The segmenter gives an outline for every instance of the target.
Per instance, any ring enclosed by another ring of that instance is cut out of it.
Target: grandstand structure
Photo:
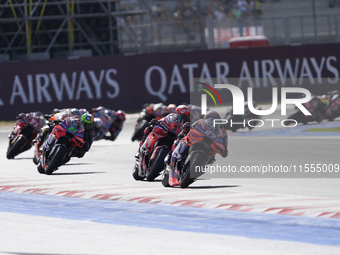
[[[94,0],[3,0],[0,6],[0,55],[3,60],[44,59],[60,57],[103,55],[111,55],[120,53],[119,44],[119,31],[122,26],[118,22],[128,17],[132,17],[140,24],[145,24],[143,19],[148,12],[146,9],[120,11],[120,1],[106,0],[102,1]],[[136,36],[130,26],[126,26],[125,33],[137,43]]]
[[[221,1],[225,4],[230,3],[228,11],[224,13],[225,17],[219,19],[215,12],[216,4],[220,1],[185,0],[41,0],[2,0],[0,4],[0,61],[8,61],[70,57],[95,56],[122,54],[133,54],[164,51],[201,49],[211,48],[228,47],[228,40],[234,36],[263,35],[268,38],[270,45],[284,45],[306,43],[340,42],[340,7],[330,8],[328,0],[265,0],[261,1],[262,15],[255,15],[249,14],[236,18],[230,12],[237,0]],[[178,6],[182,6],[183,10],[178,11]],[[191,15],[181,15],[187,13]]]

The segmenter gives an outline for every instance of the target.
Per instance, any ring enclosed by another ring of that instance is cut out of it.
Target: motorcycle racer
[[[140,177],[144,177],[146,173],[145,164],[146,164],[145,159],[145,155],[150,155],[154,148],[154,146],[158,138],[156,137],[173,137],[171,143],[168,148],[171,149],[172,143],[176,139],[178,134],[182,131],[182,127],[184,123],[188,122],[190,118],[190,111],[189,106],[181,105],[176,108],[175,113],[171,113],[166,116],[160,120],[153,119],[150,126],[145,129],[143,140],[141,141],[140,146],[136,155],[136,157],[139,162],[139,169],[138,174]]]
[[[140,114],[140,116],[137,121],[137,123],[141,122],[144,119],[148,121],[149,122],[153,119],[155,118],[159,120],[160,119],[167,115],[172,107],[171,105],[170,108],[169,108],[162,103],[159,103],[155,104],[149,104],[145,106],[145,107]]]
[[[146,138],[149,134],[156,126],[161,124],[165,125],[165,128],[167,128],[176,133],[177,136],[180,133],[181,129],[181,125],[185,123],[190,121],[190,109],[188,106],[184,105],[180,105],[175,109],[175,113],[171,113],[166,116],[159,121],[155,118],[151,120],[150,125],[150,126],[145,128],[143,138],[140,144],[140,146],[143,144]],[[166,122],[163,124],[164,120]],[[171,128],[167,127],[171,126]]]
[[[93,115],[88,113],[84,113],[81,117],[80,124],[81,125],[84,127],[84,144],[82,148],[78,150],[76,154],[73,156],[80,158],[84,156],[86,152],[88,152],[94,140],[95,135],[94,128],[94,119]]]
[[[30,121],[28,122],[33,122],[37,124],[35,127],[36,130],[38,131],[44,126],[45,122],[43,115],[43,113],[38,111],[39,112],[22,113],[18,114],[16,118],[17,119],[23,119],[25,118]]]
[[[65,118],[69,117],[77,119],[79,122],[81,115],[80,111],[76,108],[67,108],[62,110],[58,109],[54,109],[53,114],[49,115],[50,114],[44,114],[45,118],[47,121],[45,125],[42,129],[42,131],[34,142],[36,145],[36,152],[38,152],[41,146],[46,137],[50,134],[53,129],[55,125],[61,123]],[[37,153],[36,157],[37,155],[40,153]]]
[[[105,139],[104,138],[108,131],[109,132],[111,126],[114,121],[115,117],[112,110],[110,110],[102,106],[95,108],[92,109],[93,111],[92,115],[94,116],[95,128],[95,140]]]
[[[166,108],[168,113],[174,113],[175,112],[177,107],[176,104],[169,104]]]
[[[121,110],[117,110],[119,111],[111,111],[110,115],[113,120],[111,125],[108,131],[109,131],[110,135],[105,135],[104,138],[106,140],[114,141],[120,133],[123,127],[124,122],[126,119],[125,112]]]
[[[66,117],[70,117],[80,119],[81,115],[81,112],[76,108],[68,108],[61,110],[54,114],[50,116],[46,116],[51,118],[48,119],[52,122],[56,121],[57,122],[62,122]]]
[[[219,144],[224,148],[218,153],[224,158],[228,156],[228,136],[226,130],[219,125],[213,125],[214,119],[220,119],[220,115],[217,112],[213,111],[207,114],[206,114],[204,118],[197,121],[191,126],[191,131],[194,138],[195,132],[202,133],[214,138],[213,140]],[[169,179],[168,184],[171,186],[179,186],[179,173],[175,167],[178,160],[185,158],[187,153],[189,149],[188,143],[192,143],[197,142],[193,140],[189,141],[185,137],[178,141],[176,146],[173,150],[170,163],[168,158],[167,165],[167,169],[169,172]],[[209,160],[206,164],[212,164],[215,160],[214,154]],[[214,130],[214,134],[210,134],[212,130]],[[206,128],[208,127],[214,127],[212,128]]]
[[[20,153],[28,150],[32,147],[33,143],[33,139],[35,139],[37,135],[41,132],[41,130],[45,124],[45,120],[42,112],[32,112],[28,113],[21,113],[16,116],[17,121],[14,127],[14,128],[8,137],[9,137],[9,147],[10,147],[13,141],[20,131],[16,127],[18,123],[25,123],[27,124],[23,124],[32,128],[32,132],[30,132],[31,136],[31,140],[28,140],[28,141],[22,148]]]
[[[164,117],[170,113],[175,112],[176,106],[175,104],[170,104],[166,107],[163,103],[160,103],[156,104],[144,104],[143,109],[140,114],[135,125],[134,133],[132,135],[131,139],[132,143],[134,140],[141,141],[143,137],[143,132],[146,128],[150,126],[151,119],[155,119],[159,120]]]

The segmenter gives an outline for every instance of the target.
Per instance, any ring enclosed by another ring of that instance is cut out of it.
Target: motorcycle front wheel
[[[140,176],[139,176],[138,172],[139,172],[138,162],[137,158],[133,169],[132,175],[135,180],[142,180],[145,178]]]
[[[162,175],[162,185],[165,187],[171,187],[169,184],[169,171],[166,169],[165,169]]]
[[[288,126],[292,124],[296,124],[295,123],[293,120],[294,120],[298,123],[302,123],[306,124],[307,123],[304,116],[301,112],[297,112],[293,114],[288,117],[288,119],[283,122],[283,125]],[[291,118],[292,120],[290,120]]]
[[[169,150],[165,148],[161,148],[159,151],[159,152],[151,166],[148,170],[146,176],[146,180],[149,181],[153,181],[159,174],[164,168],[164,160],[169,151]]]
[[[189,154],[189,158],[185,163],[183,167],[185,170],[183,174],[181,176],[179,182],[181,188],[186,188],[196,180],[199,176],[203,174],[202,172],[197,173],[195,167],[198,166],[205,166],[206,157],[203,152],[198,151],[194,151],[190,156]],[[195,178],[191,178],[190,173],[190,172],[195,173]]]
[[[44,174],[45,172],[45,171],[42,166],[41,163],[38,163],[37,170],[40,174]]]
[[[57,169],[62,163],[65,156],[67,152],[67,149],[63,146],[59,145],[55,145],[59,147],[55,149],[55,152],[51,159],[50,158],[49,162],[46,162],[45,174],[50,175],[54,172],[53,171]]]
[[[24,145],[25,145],[26,141],[24,137],[20,137],[12,146],[8,148],[6,156],[7,156],[7,159],[12,159],[16,156],[21,152]]]

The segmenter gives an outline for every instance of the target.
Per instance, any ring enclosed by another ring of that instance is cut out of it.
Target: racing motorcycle
[[[56,125],[44,143],[41,155],[37,169],[39,173],[44,173],[48,175],[52,174],[60,166],[68,162],[68,161],[77,151],[77,149],[82,148],[84,144],[84,127],[78,124],[79,122],[68,117],[62,122]]]
[[[107,132],[109,132],[109,130],[111,126],[112,123],[108,118],[102,111],[98,111],[93,113],[95,125],[95,139],[93,140],[100,140],[104,138]]]
[[[54,118],[49,115],[45,115],[44,117],[46,120],[46,124],[42,127],[41,131],[33,141],[34,147],[34,153],[33,160],[34,164],[38,165],[40,156],[41,156],[42,150],[42,146],[46,139],[53,129],[53,122]]]
[[[338,92],[334,92],[336,93],[332,93],[329,95],[328,104],[327,103],[326,108],[323,112],[325,113],[323,114],[329,121],[333,121],[336,118],[340,116],[340,93]]]
[[[162,183],[164,187],[170,187],[169,178],[171,173],[176,173],[180,188],[186,188],[195,181],[200,176],[204,174],[203,168],[207,165],[213,163],[215,154],[222,154],[224,150],[223,138],[217,138],[215,134],[216,133],[213,126],[209,126],[206,122],[200,120],[196,126],[190,130],[186,136],[178,143],[180,154],[173,153],[172,158],[170,163],[163,172],[162,179]]]
[[[145,128],[149,127],[150,125],[151,120],[154,119],[160,120],[161,119],[167,115],[167,112],[165,112],[165,109],[162,104],[155,104],[157,105],[152,104],[148,105],[144,105],[144,108],[140,114],[135,125],[134,133],[132,135],[131,140],[132,142],[136,141],[140,141],[142,140]]]
[[[133,169],[133,176],[135,180],[143,180],[145,177],[147,181],[153,181],[159,174],[164,168],[164,159],[171,149],[173,143],[177,137],[177,133],[173,131],[178,127],[172,128],[170,124],[169,126],[164,122],[156,126],[148,135],[140,150]]]
[[[239,129],[241,129],[248,128],[249,132],[251,130],[261,122],[257,121],[255,121],[261,119],[261,116],[253,114],[249,109],[248,104],[245,104],[244,109],[244,115],[235,115],[234,116],[233,111],[227,112],[224,118],[224,119],[228,121],[223,127],[228,130],[232,130],[230,131],[235,132]],[[249,126],[250,120],[252,120],[250,125]],[[260,110],[262,108],[256,108]]]
[[[8,159],[12,159],[19,154],[31,148],[33,140],[35,139],[40,132],[41,127],[43,126],[45,122],[43,118],[31,118],[30,115],[35,113],[32,113],[17,120],[11,133],[9,136],[9,143],[6,155]]]
[[[294,113],[287,118],[283,123],[286,127],[287,126],[296,122],[299,123],[308,124],[306,123],[315,121],[319,123],[322,122],[321,106],[321,101],[319,96],[315,96],[308,102],[303,104],[303,106],[313,115],[306,115],[301,111],[299,109]]]

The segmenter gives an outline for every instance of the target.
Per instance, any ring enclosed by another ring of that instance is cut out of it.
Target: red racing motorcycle
[[[213,127],[209,125],[203,120],[199,120],[184,138],[179,143],[173,151],[170,163],[163,173],[162,180],[163,186],[167,187],[179,185],[182,188],[186,188],[196,180],[200,176],[204,174],[203,168],[208,164],[211,164],[214,160],[215,154],[222,154],[225,149],[223,141],[223,134],[221,130],[216,136],[216,131]],[[170,177],[174,177],[176,183],[171,182]]]
[[[133,171],[133,176],[135,180],[143,180],[145,177],[147,181],[153,181],[160,173],[164,168],[164,159],[171,149],[173,143],[176,139],[181,130],[182,123],[180,120],[183,116],[173,113],[168,115],[159,123],[158,123],[148,135],[142,146],[140,147],[139,151],[139,155],[136,161]]]
[[[22,118],[18,119],[14,126],[14,127],[9,136],[9,143],[6,155],[8,159],[12,159],[19,154],[31,148],[34,140],[37,136],[45,122],[42,114],[34,113],[28,113],[30,114],[23,115]]]
[[[327,105],[325,110],[324,111],[324,115],[328,120],[332,121],[336,118],[340,116],[340,93],[338,92],[334,92],[336,93],[332,93],[329,97],[329,102]]]
[[[297,123],[301,123],[306,124],[315,121],[319,123],[322,122],[321,106],[321,100],[319,96],[315,96],[308,102],[303,104],[303,106],[313,115],[306,115],[301,111],[297,108],[296,112],[289,116],[287,120],[284,121],[284,125],[287,126],[291,124]]]
[[[68,162],[70,158],[75,154],[78,148],[82,148],[84,144],[84,127],[80,125],[78,120],[74,120],[69,117],[62,122],[54,127],[51,133],[44,143],[43,146],[42,152],[37,169],[39,173],[44,173],[48,175],[52,174],[60,166]]]

